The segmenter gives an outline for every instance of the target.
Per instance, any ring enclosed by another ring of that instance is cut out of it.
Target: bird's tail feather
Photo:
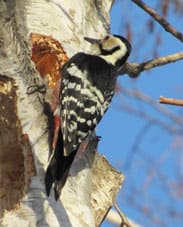
[[[57,201],[59,197],[62,189],[66,181],[70,168],[76,154],[76,152],[77,150],[72,152],[69,156],[64,156],[63,149],[64,149],[63,142],[63,138],[61,130],[60,129],[57,142],[56,147],[52,156],[50,159],[48,167],[46,172],[45,179],[45,184],[47,196],[49,197],[52,186],[53,183],[54,185],[55,198]]]

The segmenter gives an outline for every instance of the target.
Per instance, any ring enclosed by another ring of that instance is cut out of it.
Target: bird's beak
[[[92,44],[99,44],[101,41],[101,39],[96,39],[88,37],[84,37],[84,41],[85,40]]]

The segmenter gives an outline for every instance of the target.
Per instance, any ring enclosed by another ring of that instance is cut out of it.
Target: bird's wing
[[[94,129],[106,110],[107,106],[104,99],[103,94],[91,83],[85,80],[88,76],[88,71],[81,72],[77,66],[70,61],[63,73],[64,80],[62,80],[62,84],[61,103],[61,115],[62,129],[64,145],[64,155],[67,156],[73,151],[78,148],[80,144]],[[76,75],[80,75],[80,77],[76,77]]]

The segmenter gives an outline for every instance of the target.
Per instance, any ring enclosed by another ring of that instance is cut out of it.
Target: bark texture
[[[50,149],[49,144],[49,138],[48,117],[45,113],[44,105],[45,95],[40,89],[33,93],[28,92],[30,88],[37,84],[41,88],[44,82],[42,78],[36,70],[31,58],[31,45],[29,41],[31,33],[38,33],[43,35],[50,36],[59,41],[63,47],[68,57],[70,57],[77,52],[90,49],[88,44],[84,42],[83,36],[102,37],[109,32],[109,12],[112,2],[111,0],[89,0],[85,1],[81,0],[75,1],[70,0],[66,1],[26,0],[16,0],[6,1],[0,0],[0,108],[0,226],[27,226],[31,227],[40,226],[69,226],[99,226],[110,208],[123,180],[123,176],[113,168],[110,165],[105,158],[99,155],[95,150],[97,143],[96,137],[92,138],[85,155],[76,159],[71,169],[69,178],[62,192],[61,199],[56,203],[52,194],[48,199],[45,194],[44,181],[44,175]]]

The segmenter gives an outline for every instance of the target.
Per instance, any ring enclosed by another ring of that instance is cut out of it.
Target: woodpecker
[[[100,121],[102,117],[106,112],[114,94],[116,79],[130,54],[131,50],[131,45],[125,38],[117,35],[108,35],[102,39],[95,39],[87,37],[83,38],[93,46],[91,53],[80,52],[75,54],[61,69],[62,76],[60,98],[60,110],[61,128],[58,136],[57,143],[49,162],[45,177],[45,184],[48,197],[53,184],[54,184],[55,198],[57,200],[66,181],[72,163],[80,145],[94,130],[96,126]]]

